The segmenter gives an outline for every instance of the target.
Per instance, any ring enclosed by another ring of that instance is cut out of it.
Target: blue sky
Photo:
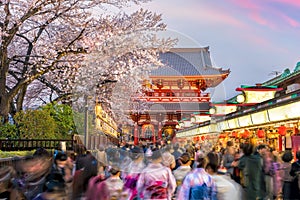
[[[283,72],[284,69],[289,68],[292,72],[296,64],[300,59],[300,1],[296,0],[154,0],[151,2],[138,6],[157,13],[161,13],[168,29],[173,32],[186,39],[199,46],[209,46],[214,65],[226,69],[230,68],[231,73],[227,79],[212,93],[216,100],[227,99],[238,93],[234,90],[241,85],[254,85],[265,81],[275,76],[270,74],[274,71]],[[185,40],[181,40],[181,44],[185,44]]]

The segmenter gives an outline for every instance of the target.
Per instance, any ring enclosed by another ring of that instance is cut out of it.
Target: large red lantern
[[[257,132],[258,139],[259,138],[264,138],[265,137],[265,133],[263,129],[259,129]]]
[[[205,136],[201,136],[201,140],[204,141],[205,140]]]
[[[248,138],[250,136],[250,132],[246,129],[245,129],[243,134],[242,137],[244,138]]]
[[[286,134],[286,127],[283,125],[281,125],[278,129],[278,134],[282,136],[285,136]]]
[[[231,134],[232,137],[237,138],[237,132],[235,131],[234,130]]]

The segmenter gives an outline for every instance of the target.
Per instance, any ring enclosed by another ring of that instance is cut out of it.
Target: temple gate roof
[[[224,70],[221,68],[212,67],[212,63],[209,50],[209,46],[204,48],[174,48],[169,51],[170,52],[160,53],[160,57],[161,61],[166,65],[155,69],[151,71],[150,76],[156,77],[159,76],[168,76],[166,77],[175,76],[195,76],[200,77],[198,76],[214,75],[229,74],[231,70]]]

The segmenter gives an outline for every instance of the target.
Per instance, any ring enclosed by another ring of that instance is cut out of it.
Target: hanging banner
[[[261,124],[263,124],[269,122],[268,114],[266,110],[264,111],[263,111],[251,114],[252,121],[254,125]]]
[[[238,120],[240,127],[244,127],[253,125],[252,120],[250,115],[246,115],[246,116],[239,117]]]

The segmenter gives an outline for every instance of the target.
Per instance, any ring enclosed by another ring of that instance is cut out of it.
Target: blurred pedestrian
[[[257,155],[253,155],[253,151],[254,147],[253,145],[249,143],[245,143],[243,146],[243,151],[244,155],[240,158],[238,166],[242,173],[242,179],[241,183],[244,189],[245,194],[247,200],[259,200],[263,199],[264,193],[264,186],[262,185],[262,181],[264,177],[262,169],[262,160]]]
[[[296,153],[296,157],[297,159],[293,164],[292,162],[290,174],[293,178],[293,180],[291,186],[291,199],[300,199],[300,188],[299,190],[300,184],[299,186],[300,180],[300,151],[299,149]]]
[[[103,145],[99,145],[99,148],[97,152],[96,157],[98,161],[99,162],[103,164],[101,165],[107,166],[108,160],[107,162],[107,157],[104,146]]]
[[[121,173],[117,166],[113,166],[109,171],[111,174],[111,176],[107,179],[104,181],[106,185],[109,192],[110,198],[112,200],[118,200],[121,198],[122,194],[123,186],[123,182],[120,177],[121,175]]]
[[[219,158],[218,154],[214,152],[210,152],[207,156],[209,161],[207,166],[206,167],[207,172],[211,175],[216,184],[217,190],[217,199],[220,200],[241,200],[242,198],[242,190],[241,186],[228,176],[226,175],[222,175],[217,173],[219,168]]]
[[[292,199],[291,197],[291,193],[293,178],[290,174],[291,168],[291,162],[293,158],[293,155],[291,151],[290,150],[286,150],[282,156],[282,159],[283,163],[282,163],[283,177],[282,179],[283,183],[282,193],[283,199]]]
[[[137,188],[139,196],[139,198],[146,199],[158,199],[171,200],[176,188],[176,181],[170,169],[161,164],[162,160],[161,151],[155,148],[152,151],[150,158],[150,162],[147,167],[143,170],[139,177],[137,184]]]
[[[176,180],[177,187],[176,189],[176,193],[180,190],[180,186],[181,186],[183,181],[186,176],[192,169],[190,166],[190,158],[188,153],[183,153],[179,159],[180,167],[173,171],[174,176]]]
[[[216,200],[217,198],[217,188],[215,183],[213,179],[205,170],[206,166],[208,162],[207,157],[202,153],[198,153],[197,157],[196,158],[197,168],[192,170],[185,178],[181,187],[178,194],[177,199],[182,200],[192,200],[205,199]]]
[[[167,167],[169,167],[172,171],[175,168],[176,164],[175,157],[171,154],[170,150],[171,152],[171,147],[172,146],[168,145],[164,148],[164,152],[162,154],[162,164]]]
[[[53,172],[53,174],[51,174],[51,179],[48,180],[45,184],[45,188],[46,188],[45,192],[42,193],[36,196],[33,200],[53,200],[67,200],[69,199],[66,192],[66,188],[65,181],[62,174],[57,172]]]
[[[225,153],[223,157],[223,165],[226,169],[229,174],[230,172],[231,177],[233,177],[233,173],[234,169],[235,166],[233,164],[234,160],[235,150],[233,144],[233,142],[231,141],[227,141],[226,146],[227,144]]]
[[[128,194],[128,200],[132,200],[136,198],[137,198],[138,193],[137,190],[137,182],[140,175],[140,174],[145,167],[144,158],[144,152],[142,148],[138,147],[134,147],[131,151],[130,155],[132,160],[132,161],[126,169],[122,172],[122,176],[124,181],[124,184],[123,191]]]
[[[87,152],[87,153],[78,157],[76,161],[76,171],[74,175],[73,181],[72,194],[72,200],[78,200],[84,197],[87,189],[90,178],[97,176],[98,172],[98,163],[96,159],[91,153]]]

